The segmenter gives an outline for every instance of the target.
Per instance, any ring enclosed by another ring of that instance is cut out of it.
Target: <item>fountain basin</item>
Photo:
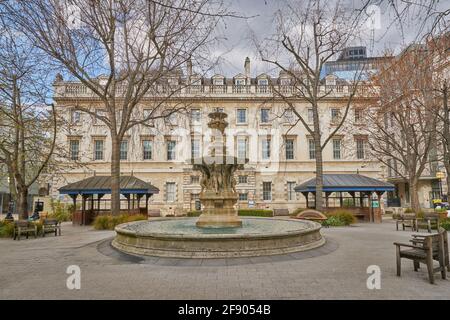
[[[111,245],[121,251],[132,254],[164,257],[185,258],[221,258],[244,257],[284,254],[308,250],[322,246],[326,242],[320,233],[321,225],[311,221],[265,218],[242,218],[242,227],[234,228],[196,228],[196,218],[190,218],[166,219],[165,218],[149,221],[139,221],[118,225],[115,229],[117,234]]]

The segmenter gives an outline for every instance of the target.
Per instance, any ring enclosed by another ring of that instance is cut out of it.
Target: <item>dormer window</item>
[[[244,85],[246,84],[246,80],[244,79],[235,79],[235,85]]]
[[[216,85],[224,85],[224,79],[222,78],[216,78],[218,79],[213,79],[213,84]]]
[[[336,84],[336,77],[333,75],[328,75],[325,79],[326,85],[333,86],[337,85]]]
[[[192,77],[190,80],[191,85],[201,86],[199,85],[203,84],[201,82],[201,78],[199,77]]]
[[[268,84],[268,79],[258,79],[258,85],[261,86],[267,86]]]
[[[280,80],[280,84],[283,86],[287,86],[291,84],[291,79],[289,78],[281,78]]]

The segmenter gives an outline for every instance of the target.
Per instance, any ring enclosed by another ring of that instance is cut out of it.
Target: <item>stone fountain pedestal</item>
[[[238,213],[234,206],[237,201],[238,197],[235,192],[225,191],[220,193],[208,190],[201,193],[199,197],[201,202],[204,206],[203,212],[198,219],[196,223],[196,227],[207,228],[218,228],[241,227],[242,223],[241,219],[238,217]]]

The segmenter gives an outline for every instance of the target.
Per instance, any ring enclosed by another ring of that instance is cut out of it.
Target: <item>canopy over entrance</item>
[[[76,209],[73,218],[73,224],[90,224],[97,215],[110,213],[110,199],[101,199],[107,194],[111,194],[111,176],[93,176],[80,181],[69,184],[59,189],[60,194],[66,194],[70,196]],[[137,213],[148,214],[148,200],[154,194],[159,193],[159,189],[149,183],[132,176],[120,176],[120,194],[124,197],[127,204],[126,208],[122,210],[129,214],[133,214]],[[77,198],[81,194],[81,211],[77,207]],[[141,200],[145,195],[145,207],[140,207]],[[97,195],[95,201],[94,200],[94,195]]]
[[[383,193],[387,191],[395,191],[395,185],[359,174],[323,174],[323,191],[325,194],[325,207],[327,211],[329,208],[344,207],[352,211],[354,215],[365,220],[372,221],[381,221],[380,199]],[[316,191],[316,178],[312,178],[294,188],[295,191],[303,194],[306,199],[306,206],[314,208],[316,203],[312,206],[309,205],[316,199],[309,200],[309,194],[315,195]],[[376,197],[372,196],[375,192]]]
[[[77,194],[111,194],[111,176],[93,176],[77,182],[69,184],[59,189],[59,193],[72,195]],[[155,194],[159,193],[159,189],[148,183],[133,176],[120,176],[120,194]]]
[[[385,182],[372,178],[358,174],[323,174],[323,192],[347,192],[351,191],[364,192],[379,192],[394,191],[395,187],[393,184]],[[313,178],[295,187],[295,192],[315,192],[316,178]]]

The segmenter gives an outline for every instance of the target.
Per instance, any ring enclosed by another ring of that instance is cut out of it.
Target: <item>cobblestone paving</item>
[[[351,227],[321,229],[323,234],[330,240],[328,246],[298,255],[287,255],[263,259],[221,260],[205,263],[199,260],[174,260],[151,258],[142,259],[126,257],[108,252],[107,240],[114,236],[114,232],[104,231],[95,231],[88,227],[74,227],[64,223],[61,237],[51,237],[14,241],[7,239],[0,240],[0,299],[26,298],[35,299],[101,299],[217,299],[415,299],[450,299],[450,281],[441,279],[436,273],[436,285],[428,284],[426,270],[414,272],[410,261],[404,260],[401,279],[395,276],[395,247],[391,244],[395,241],[408,242],[411,231],[396,231],[392,221],[387,220],[380,224],[361,224]],[[79,265],[81,269],[81,290],[68,290],[66,286],[66,268],[70,265]],[[369,265],[379,265],[381,273],[381,290],[369,290],[366,285],[367,275],[366,270]]]

